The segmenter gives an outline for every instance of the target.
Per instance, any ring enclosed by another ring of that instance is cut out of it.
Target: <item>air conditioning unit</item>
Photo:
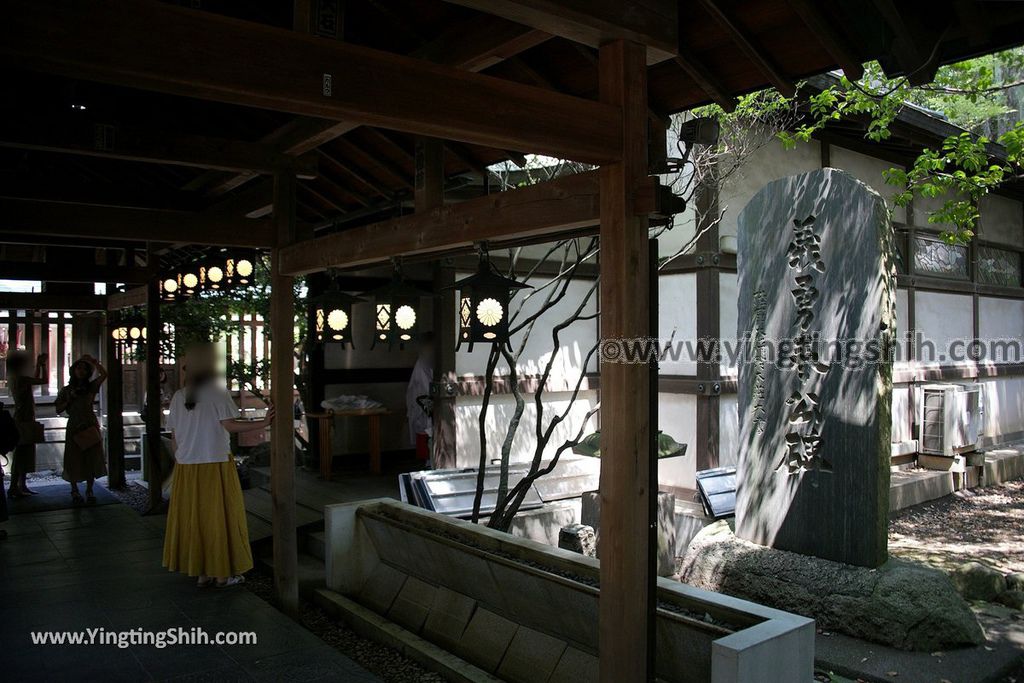
[[[982,433],[982,407],[979,387],[955,384],[932,384],[921,386],[918,415],[919,435],[919,453],[951,457],[958,454],[976,450]]]

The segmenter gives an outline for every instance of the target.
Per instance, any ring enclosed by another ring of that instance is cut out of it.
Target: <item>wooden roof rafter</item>
[[[757,46],[749,32],[733,17],[732,13],[715,0],[699,0],[699,3],[715,21],[717,21],[728,34],[732,40],[763,75],[766,80],[782,94],[787,97],[792,97],[796,91],[794,80],[783,74],[773,59]]]

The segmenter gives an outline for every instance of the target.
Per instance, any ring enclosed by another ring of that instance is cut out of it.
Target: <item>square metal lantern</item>
[[[180,292],[183,297],[190,298],[198,295],[206,287],[206,266],[200,263],[191,263],[180,267],[177,272],[177,276],[181,282]]]
[[[378,343],[387,343],[390,351],[396,343],[401,350],[404,344],[413,341],[418,334],[421,314],[421,299],[429,293],[405,281],[397,269],[390,283],[366,294],[373,300],[375,315],[373,343],[370,348],[375,348]]]
[[[484,254],[476,273],[455,283],[454,287],[459,290],[459,340],[457,349],[466,343],[471,353],[475,343],[502,344],[509,347],[509,304],[516,292],[531,286],[499,274]]]
[[[225,291],[230,288],[231,284],[228,279],[228,269],[234,267],[231,257],[226,250],[216,250],[212,253],[207,255],[203,260],[203,265],[205,269],[205,289],[212,291]]]
[[[172,272],[167,272],[160,276],[159,281],[159,296],[162,302],[174,302],[181,301],[184,297],[180,273]]]
[[[321,295],[311,298],[309,304],[311,319],[311,331],[314,341],[321,344],[326,343],[337,343],[352,347],[352,305],[365,300],[338,290],[337,283],[332,283],[331,287]]]
[[[255,283],[256,264],[258,257],[257,251],[253,249],[235,249],[222,252],[225,286],[230,287],[247,287]]]

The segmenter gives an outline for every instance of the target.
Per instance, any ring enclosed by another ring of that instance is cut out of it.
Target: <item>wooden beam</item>
[[[823,15],[820,3],[809,0],[788,0],[789,4],[826,50],[836,61],[843,70],[848,79],[855,81],[863,77],[864,71],[861,61],[847,39],[833,23]]]
[[[283,273],[281,267],[281,248],[271,249],[271,270],[270,332],[273,343],[271,350],[271,396],[278,413],[271,427],[271,478],[274,585],[282,610],[293,616],[298,614],[298,553],[295,493],[295,452],[292,413],[294,401],[294,339],[295,317],[292,277]],[[274,184],[274,225],[279,245],[286,245],[295,240],[296,179],[291,175],[277,174]]]
[[[83,126],[65,121],[44,122],[23,122],[19,125],[6,126],[0,134],[0,147],[69,154],[140,162],[164,164],[229,171],[242,171],[271,174],[278,170],[291,169],[301,178],[316,178],[316,158],[308,155],[297,157],[280,153],[268,145],[200,136],[175,135],[162,132],[125,129],[97,122]]]
[[[0,292],[0,309],[14,309],[60,311],[102,311],[107,309],[106,297],[99,295],[74,295],[39,293]]]
[[[142,241],[185,243],[201,245],[268,247],[275,243],[271,223],[264,219],[251,219],[207,213],[148,209],[99,207],[56,202],[9,199],[0,199],[0,235],[7,234],[96,238],[137,242]]]
[[[601,521],[599,628],[600,680],[604,683],[654,680],[648,650],[654,638],[649,618],[649,594],[655,587],[650,580],[649,525],[651,495],[649,475],[652,460],[650,370],[647,364],[601,362],[601,448],[602,452],[600,481]],[[636,44],[618,41],[601,46],[599,72],[601,101],[623,108],[621,162],[600,168],[600,302],[600,333],[603,340],[643,338],[650,335],[650,292],[647,218],[638,216],[634,204],[634,188],[647,177],[647,87],[643,48]]]
[[[413,52],[413,57],[473,72],[477,72],[549,40],[552,35],[494,17],[484,16],[475,18],[460,25],[460,36],[443,35]],[[349,121],[335,122],[302,117],[287,124],[264,139],[264,143],[273,145],[285,154],[302,154],[342,136],[358,127],[358,122]],[[217,186],[212,194],[217,194],[237,186],[252,177],[239,175]],[[402,182],[409,182],[402,176]]]
[[[710,16],[718,22],[735,43],[766,79],[770,83],[785,97],[792,97],[795,93],[795,85],[792,79],[788,78],[761,49],[756,46],[747,30],[735,21],[729,12],[715,0],[698,0]]]
[[[17,280],[37,280],[45,282],[86,283],[108,282],[125,283],[144,283],[156,278],[156,271],[148,268],[97,265],[86,263],[62,263],[58,265],[34,262],[6,261],[0,263],[0,274],[4,279]]]
[[[737,105],[736,99],[729,94],[728,90],[710,70],[699,60],[688,51],[681,48],[679,55],[675,57],[675,63],[715,102],[727,112],[733,112]]]
[[[114,0],[96,0],[87,6],[70,0],[21,1],[8,4],[0,31],[0,52],[12,66],[178,95],[328,119],[350,121],[497,148],[508,148],[597,163],[613,160],[621,147],[620,112],[614,106],[375,50],[203,12],[154,3],[121,3]],[[501,102],[502,117],[493,116],[495,102]]]
[[[453,3],[498,16],[548,32],[596,48],[612,40],[626,39],[646,46],[648,63],[658,63],[675,55],[678,45],[678,3],[671,0],[447,0]]]
[[[147,287],[141,286],[122,291],[112,291],[107,295],[106,310],[113,312],[128,308],[132,308],[145,305],[147,301]]]
[[[600,185],[598,171],[590,171],[446,206],[440,206],[428,211],[403,216],[301,242],[281,249],[282,272],[291,275],[301,275],[329,268],[347,268],[385,261],[393,256],[438,253],[469,247],[480,241],[525,238],[539,236],[554,239],[560,235],[595,225],[600,219],[599,203]],[[656,177],[644,176],[633,189],[636,211],[643,216],[660,213],[664,197]]]

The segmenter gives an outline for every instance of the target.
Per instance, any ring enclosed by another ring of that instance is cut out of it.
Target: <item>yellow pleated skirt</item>
[[[227,577],[243,573],[254,566],[249,542],[243,497],[234,461],[230,460],[223,463],[177,464],[174,469],[163,553],[163,566],[170,570],[185,573],[190,576]]]

